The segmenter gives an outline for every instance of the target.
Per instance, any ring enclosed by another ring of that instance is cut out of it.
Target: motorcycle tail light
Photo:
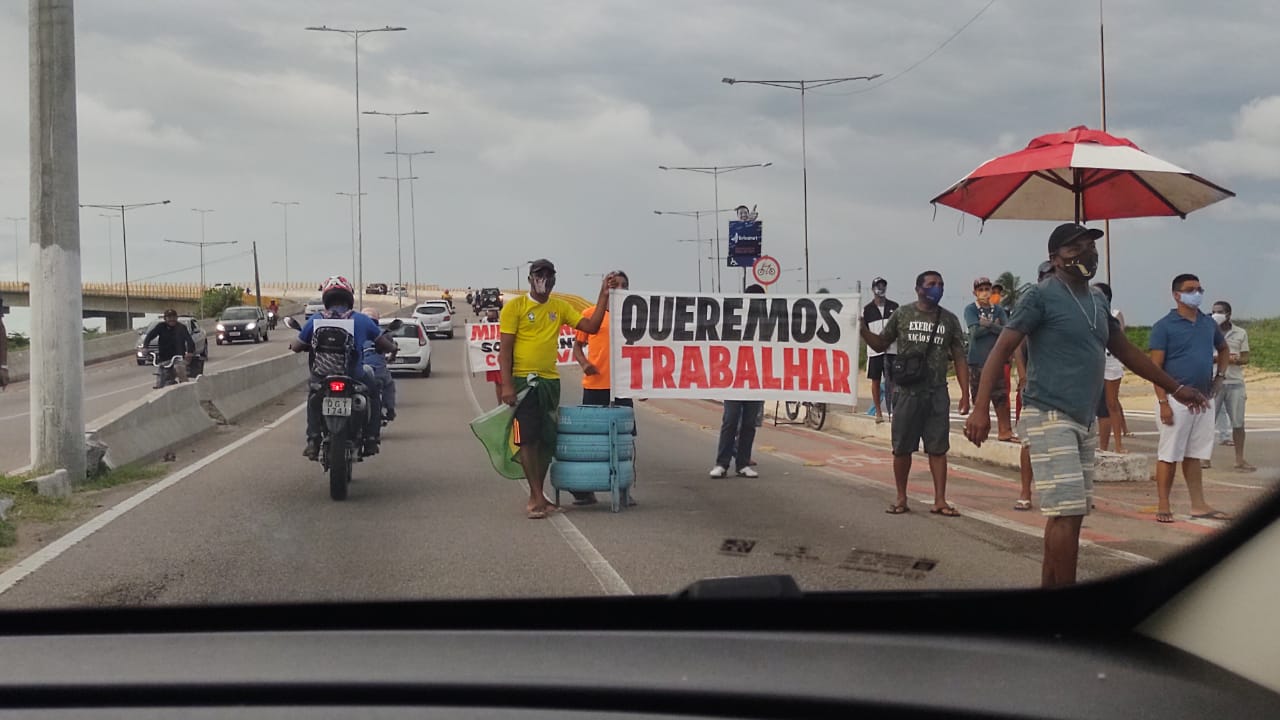
[[[330,392],[339,393],[345,392],[346,388],[346,382],[343,380],[331,380],[329,383]]]

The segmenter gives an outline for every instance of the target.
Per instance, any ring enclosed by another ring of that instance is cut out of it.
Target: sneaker
[[[309,460],[315,461],[318,457],[320,441],[314,437],[308,440],[304,449],[303,456]]]
[[[370,456],[378,454],[380,449],[379,444],[379,440],[376,438],[366,438],[363,447],[363,456]]]
[[[759,473],[753,468],[749,466],[737,470],[737,475],[741,477],[752,478],[759,478]]]
[[[725,467],[717,465],[710,470],[709,476],[713,478],[723,478],[726,474],[727,470]]]

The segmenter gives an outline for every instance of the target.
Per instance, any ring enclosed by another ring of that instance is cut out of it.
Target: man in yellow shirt
[[[502,383],[502,401],[516,408],[512,434],[513,443],[520,447],[519,459],[531,489],[526,513],[530,519],[541,519],[558,508],[543,495],[545,478],[554,450],[556,440],[560,386],[557,364],[560,328],[564,324],[589,335],[598,332],[607,309],[609,291],[617,279],[612,272],[603,280],[595,309],[590,317],[584,318],[564,300],[550,297],[556,278],[555,266],[549,260],[541,259],[531,263],[528,277],[530,292],[506,303],[501,311],[499,360]],[[522,400],[516,398],[527,389]]]
[[[582,405],[634,407],[631,398],[616,398],[612,396],[609,360],[610,356],[609,313],[606,312],[598,332],[594,336],[580,331],[575,334],[573,357],[584,372]],[[592,505],[598,501],[592,492],[573,492],[575,505]],[[629,277],[621,270],[614,273],[617,277],[616,287],[624,290],[629,289]],[[592,314],[596,308],[587,308],[583,313]],[[634,499],[628,496],[629,504],[635,505]]]

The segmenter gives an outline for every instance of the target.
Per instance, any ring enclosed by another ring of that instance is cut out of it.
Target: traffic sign
[[[780,265],[777,260],[770,256],[765,255],[758,258],[752,266],[752,271],[754,279],[762,285],[768,286],[778,281],[780,277],[781,270]]]

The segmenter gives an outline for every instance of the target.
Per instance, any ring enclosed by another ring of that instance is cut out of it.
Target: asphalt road
[[[466,422],[493,403],[492,387],[464,372],[465,343],[459,339],[433,341],[433,377],[399,379],[399,419],[386,429],[382,453],[357,466],[348,502],[331,502],[320,466],[302,459],[302,392],[191,448],[197,462],[146,488],[147,500],[126,511],[110,508],[138,487],[103,497],[108,523],[95,532],[75,534],[44,550],[47,561],[15,583],[15,571],[0,572],[0,607],[25,607],[464,597],[551,596],[671,592],[699,578],[760,573],[792,573],[806,590],[866,590],[1034,586],[1039,580],[1040,520],[1031,513],[1001,514],[978,509],[987,495],[1007,509],[1008,480],[956,468],[956,494],[965,518],[938,518],[917,501],[911,514],[893,517],[882,512],[892,497],[884,450],[830,435],[793,428],[764,427],[757,446],[761,479],[709,479],[718,407],[706,402],[641,403],[640,412],[638,507],[613,515],[606,503],[530,521],[524,517],[525,489],[494,474]],[[1106,545],[1107,537],[1082,549],[1082,578],[1131,569],[1139,557]],[[575,373],[565,375],[563,403],[575,403],[581,390]],[[924,462],[913,475],[912,497],[929,494]],[[286,337],[280,333],[261,352],[273,351]]]

